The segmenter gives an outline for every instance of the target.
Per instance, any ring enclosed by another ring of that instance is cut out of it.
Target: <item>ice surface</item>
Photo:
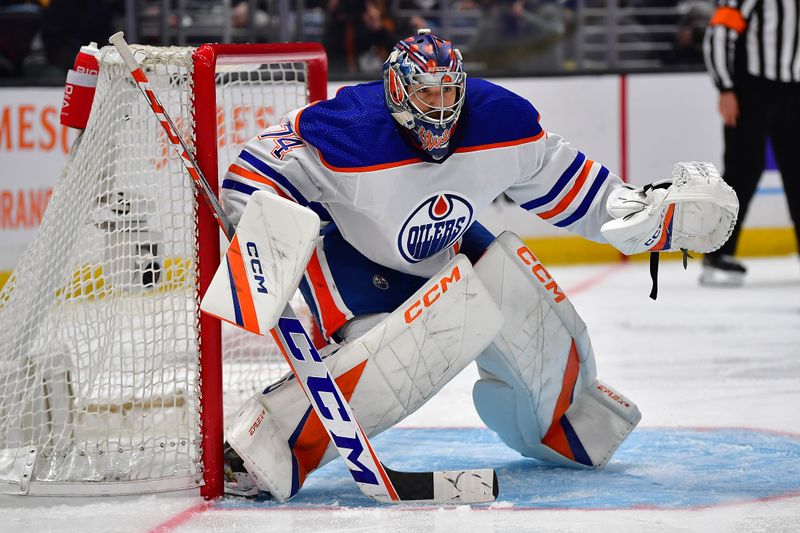
[[[195,493],[100,499],[53,499],[0,496],[0,531],[138,532],[151,530],[188,532],[291,531],[515,532],[528,531],[800,531],[800,262],[794,257],[748,260],[747,285],[740,289],[711,289],[698,287],[699,264],[695,261],[685,273],[677,261],[661,263],[658,301],[648,299],[650,284],[646,263],[549,268],[590,328],[600,377],[637,402],[643,414],[642,423],[603,472],[575,471],[547,467],[514,454],[483,428],[469,400],[476,370],[470,366],[429,403],[404,422],[401,428],[376,439],[376,448],[393,467],[413,469],[440,466],[495,466],[502,486],[499,501],[489,506],[443,508],[376,506],[359,494],[338,462],[317,473],[290,505],[233,501],[206,503]]]

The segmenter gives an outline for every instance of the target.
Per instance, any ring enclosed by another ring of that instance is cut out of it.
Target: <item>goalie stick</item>
[[[474,503],[494,501],[498,493],[498,479],[493,469],[483,469],[425,472],[399,472],[383,465],[332,376],[288,302],[286,308],[271,333],[335,446],[343,459],[360,490],[369,497],[380,502]],[[208,206],[227,239],[232,242],[236,229],[225,214],[186,144],[158,98],[124,38],[123,31],[110,36],[109,41],[116,48],[189,174],[199,195]],[[337,409],[329,409],[322,400],[320,391],[332,395],[337,405]]]

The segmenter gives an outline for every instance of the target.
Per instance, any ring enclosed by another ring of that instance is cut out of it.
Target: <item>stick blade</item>
[[[397,493],[400,502],[411,502],[441,504],[464,504],[483,503],[495,501],[499,493],[499,485],[496,473],[493,469],[481,469],[428,472],[401,472],[390,469],[383,465]]]
[[[495,501],[500,491],[496,474],[493,469],[479,469],[477,470],[445,471],[434,473],[434,500],[439,503],[469,504],[474,503],[482,503]]]

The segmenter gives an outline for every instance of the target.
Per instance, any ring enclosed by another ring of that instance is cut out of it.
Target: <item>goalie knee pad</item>
[[[527,456],[563,465],[587,467],[602,467],[639,421],[640,415],[637,406],[596,379],[595,360],[586,327],[563,292],[528,248],[512,232],[503,233],[474,267],[504,314],[504,326],[493,342],[477,359],[481,379],[474,385],[473,398],[477,411],[486,425],[497,433],[506,444]]]
[[[459,256],[397,309],[366,333],[331,353],[323,354],[324,360],[366,434],[371,436],[388,429],[420,407],[486,348],[501,329],[503,316],[464,256]],[[316,414],[293,376],[289,375],[246,402],[227,431],[227,440],[239,455],[260,488],[268,491],[278,500],[287,500],[295,495],[310,472],[333,459],[337,454]]]

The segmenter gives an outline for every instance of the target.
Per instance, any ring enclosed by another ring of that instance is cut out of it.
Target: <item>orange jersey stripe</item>
[[[294,202],[294,199],[291,198],[280,189],[274,182],[263,176],[257,173],[244,168],[233,163],[228,170],[230,173],[261,183],[270,187],[281,197]]]
[[[331,170],[339,172],[348,172],[352,173],[361,172],[368,172],[389,169],[423,162],[422,158],[412,158],[395,162],[361,167],[337,167],[327,162],[321,152],[320,157],[323,164]],[[466,153],[504,147],[514,146],[532,142],[534,142],[539,139],[544,135],[544,129],[540,133],[534,136],[512,141],[481,145],[456,149],[454,153]]]
[[[338,307],[335,302],[325,279],[316,249],[315,249],[307,267],[307,272],[319,309],[320,318],[324,335],[328,338],[345,323],[347,319],[345,315]]]
[[[573,390],[579,373],[580,363],[574,339],[572,341],[567,363],[563,378],[562,388],[556,403],[554,411],[551,425],[541,442],[565,457],[574,460],[574,455],[568,441],[560,422],[571,403]]]
[[[382,164],[359,167],[338,167],[326,161],[321,151],[317,150],[320,156],[320,160],[326,168],[338,172],[348,173],[369,172],[394,168],[423,162],[422,158],[412,158],[404,160]],[[465,153],[496,148],[519,145],[536,141],[547,134],[543,129],[537,135],[517,140],[456,149],[454,153]],[[294,126],[295,132],[302,140],[302,134],[300,130],[300,118],[304,110],[319,102],[314,102],[299,111],[295,117]]]
[[[718,8],[714,13],[709,22],[709,26],[721,25],[735,31],[740,34],[744,32],[747,27],[747,22],[740,11],[734,7],[724,6]]]
[[[302,135],[300,129],[300,118],[303,112],[310,107],[322,101],[316,101],[301,109],[297,114],[295,118],[294,125],[294,130],[296,135],[302,139]]]
[[[247,273],[241,253],[237,234],[232,241],[227,254],[231,274],[239,301],[244,328],[255,332],[259,331],[259,325],[249,284]]]
[[[515,146],[537,141],[545,135],[545,131],[541,130],[537,135],[511,141],[501,142],[475,146],[460,148],[455,149],[455,153],[466,153],[504,147]]]
[[[421,158],[413,158],[405,160],[389,163],[368,166],[360,167],[337,167],[327,162],[320,151],[319,153],[321,162],[329,169],[338,172],[354,173],[363,172],[368,172],[389,169],[423,162]]]
[[[537,214],[539,217],[546,220],[551,218],[563,212],[572,202],[584,184],[591,168],[594,162],[588,159],[584,163],[583,168],[575,182],[570,190],[554,208],[545,212]]]

